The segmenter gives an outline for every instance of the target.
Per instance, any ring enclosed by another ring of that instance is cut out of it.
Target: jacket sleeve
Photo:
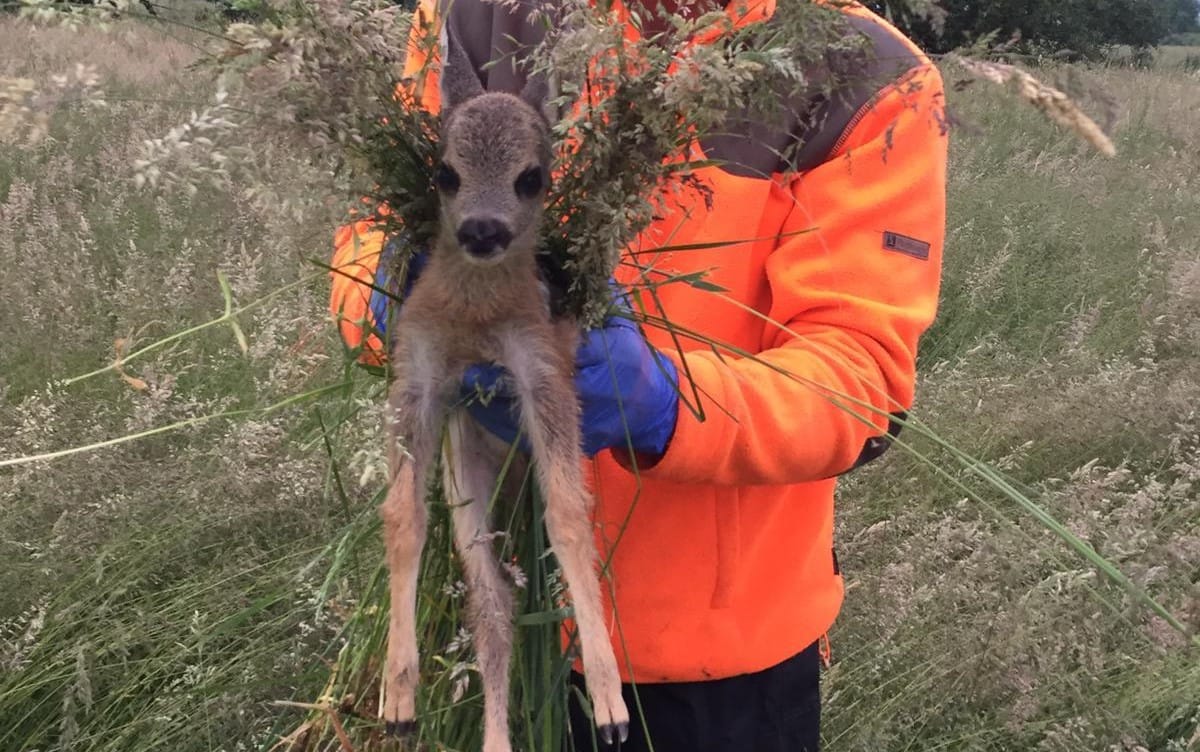
[[[359,351],[358,362],[368,365],[383,365],[386,361],[386,349],[378,335],[370,304],[376,271],[385,241],[385,235],[372,220],[362,220],[339,227],[334,237],[334,251],[331,264],[330,312],[337,324],[340,336],[348,348]]]
[[[736,485],[800,483],[832,477],[853,468],[868,440],[886,432],[889,414],[907,410],[913,401],[917,342],[936,314],[945,221],[945,175],[947,146],[941,78],[936,68],[927,63],[884,89],[852,120],[829,160],[795,178],[789,186],[795,204],[782,229],[784,240],[765,262],[771,297],[768,323],[758,356],[738,358],[703,350],[666,354],[685,366],[700,395],[703,420],[681,406],[675,434],[663,458],[644,474],[665,480]]]
[[[349,348],[360,351],[359,362],[370,365],[382,365],[387,359],[387,350],[378,336],[370,306],[371,287],[386,238],[379,222],[372,218],[362,218],[339,227],[334,236],[334,250],[331,262],[331,286],[329,307],[342,339]],[[397,97],[414,100],[421,107],[436,112],[440,104],[435,72],[428,67],[429,54],[436,37],[435,0],[422,0],[415,12],[402,81],[395,90]]]

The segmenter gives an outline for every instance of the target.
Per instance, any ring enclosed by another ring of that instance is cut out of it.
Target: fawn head
[[[498,263],[513,252],[534,252],[548,182],[551,150],[549,124],[540,108],[546,96],[544,84],[532,80],[519,97],[504,93],[485,93],[466,54],[447,27],[443,32],[443,64],[441,73],[442,121],[439,162],[435,174],[435,184],[440,195],[441,249],[465,254],[469,261],[483,264]]]

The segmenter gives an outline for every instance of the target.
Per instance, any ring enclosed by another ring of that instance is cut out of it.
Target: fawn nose
[[[513,238],[512,233],[503,222],[493,219],[481,219],[471,218],[462,222],[458,229],[456,237],[461,246],[471,255],[478,258],[485,258],[506,249]]]

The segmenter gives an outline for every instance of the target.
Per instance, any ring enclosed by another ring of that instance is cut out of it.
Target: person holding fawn
[[[941,77],[925,55],[887,23],[857,3],[838,5],[848,28],[874,49],[839,91],[783,106],[778,123],[731,118],[729,133],[700,141],[710,163],[695,170],[708,198],[663,213],[628,252],[635,255],[669,244],[690,244],[699,250],[662,254],[655,267],[675,275],[706,271],[723,296],[687,285],[663,285],[652,299],[639,293],[623,266],[616,279],[640,308],[726,345],[722,353],[706,342],[638,326],[622,315],[582,334],[570,366],[579,407],[579,440],[596,506],[588,528],[609,567],[599,617],[612,641],[623,701],[605,696],[599,737],[585,707],[572,706],[574,749],[681,750],[818,751],[821,647],[843,601],[843,582],[832,540],[836,478],[882,454],[913,401],[917,342],[936,313],[945,220],[946,123]],[[527,86],[519,66],[489,64],[518,56],[540,36],[518,5],[458,0],[439,8],[429,1],[418,10],[417,25],[446,26],[459,41],[482,91],[519,93]],[[383,363],[388,300],[363,282],[388,287],[378,258],[390,239],[367,221],[341,229],[335,239],[333,307],[344,337],[368,362]],[[521,403],[532,400],[502,357],[466,365],[456,389],[466,396],[483,387],[498,397],[467,406],[472,420],[456,429],[511,441],[531,431]],[[732,1],[724,10],[735,25],[771,24],[774,0]],[[460,227],[456,254],[497,240],[497,228]],[[435,90],[420,92],[423,105],[436,110],[441,96]],[[594,689],[590,668],[571,680]],[[698,395],[699,405],[681,405],[681,393]],[[439,171],[439,191],[455,181]],[[647,33],[645,25],[630,23],[629,34]],[[618,707],[631,713],[626,732]]]

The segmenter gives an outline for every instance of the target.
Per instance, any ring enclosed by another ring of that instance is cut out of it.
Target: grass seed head
[[[1072,131],[1104,155],[1111,157],[1116,156],[1116,148],[1108,136],[1094,120],[1084,113],[1077,103],[1065,93],[1041,81],[1026,71],[1009,64],[951,55],[946,59],[955,63],[977,78],[1001,85],[1011,85],[1019,97],[1030,103],[1052,121]]]

